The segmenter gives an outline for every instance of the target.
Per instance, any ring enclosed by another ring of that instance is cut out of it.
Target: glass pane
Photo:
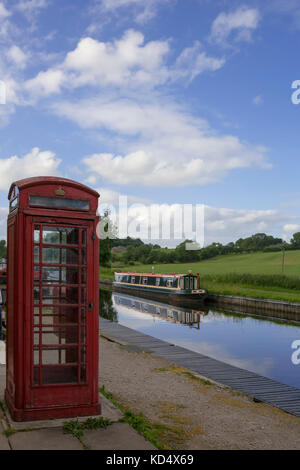
[[[42,323],[50,325],[58,326],[61,324],[78,324],[78,307],[59,306],[61,307],[54,306],[56,307],[46,306],[48,307],[42,306]]]
[[[89,210],[89,201],[79,200],[74,200],[62,198],[38,196],[30,196],[30,202],[29,200],[30,205],[35,206],[55,208],[62,208],[82,210]]]
[[[39,335],[39,330],[40,332],[39,328],[34,328],[34,343],[35,345],[39,345],[40,340]]]
[[[34,266],[34,282],[35,284],[39,284],[40,280],[40,267],[38,266]]]
[[[43,244],[73,244],[78,245],[79,241],[79,229],[70,227],[43,227]]]
[[[79,268],[63,267],[43,267],[43,274],[42,276],[43,284],[52,284],[56,283],[61,284],[79,284]]]
[[[40,241],[40,228],[39,226],[35,226],[34,229],[34,241],[35,243],[39,243]]]
[[[86,265],[86,249],[82,249],[82,259],[81,263],[82,265]]]
[[[42,367],[42,384],[53,384],[74,383],[78,383],[78,370],[77,366],[70,366],[66,367],[60,366],[52,366],[48,367]]]
[[[34,262],[35,264],[39,264],[39,258],[40,260],[39,251],[39,246],[34,246]]]
[[[54,287],[42,287],[42,304],[54,304],[58,303],[77,304],[79,299],[78,298],[78,287],[61,287],[58,286]]]
[[[42,352],[42,364],[60,364],[77,363],[78,355],[78,348],[76,347],[71,347],[67,348],[59,348],[43,349]]]
[[[40,291],[39,287],[34,287],[34,302],[35,304],[39,304],[40,302]]]
[[[78,343],[78,327],[44,327],[42,330],[42,345],[51,345],[70,344],[74,344]]]
[[[39,324],[40,320],[39,313],[39,307],[34,307],[34,324]]]
[[[87,378],[86,377],[86,366],[84,365],[83,364],[80,368],[80,381],[82,382],[86,382]]]
[[[84,245],[85,247],[87,239],[87,234],[86,229],[82,229],[82,245]]]
[[[47,247],[43,247],[42,252],[43,264],[78,264],[79,260],[78,249],[74,248],[65,248]]]

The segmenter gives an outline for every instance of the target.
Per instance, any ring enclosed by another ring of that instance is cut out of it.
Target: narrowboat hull
[[[194,293],[190,292],[186,292],[181,290],[161,289],[157,289],[154,287],[147,286],[125,285],[121,283],[114,281],[112,285],[113,290],[124,293],[129,294],[147,299],[160,301],[162,302],[171,304],[188,308],[194,308],[202,304],[205,300],[208,294],[206,290],[200,289]]]

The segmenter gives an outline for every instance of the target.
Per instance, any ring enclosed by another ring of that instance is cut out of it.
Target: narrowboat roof
[[[116,271],[115,274],[126,275],[143,276],[147,277],[151,276],[155,277],[164,276],[170,277],[189,276],[195,276],[197,275],[192,273],[188,274],[172,273],[150,273],[132,272],[128,272]]]

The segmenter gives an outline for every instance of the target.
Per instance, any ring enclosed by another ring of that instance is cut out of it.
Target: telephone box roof
[[[39,176],[37,177],[33,177],[20,180],[12,183],[9,191],[8,198],[9,200],[14,186],[17,186],[19,190],[22,190],[31,187],[38,186],[44,184],[62,185],[69,186],[76,188],[91,194],[95,197],[99,197],[99,193],[89,187],[82,184],[78,182],[68,179],[59,177],[49,176]]]

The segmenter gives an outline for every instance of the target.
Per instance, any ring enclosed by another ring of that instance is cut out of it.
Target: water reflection
[[[190,310],[114,292],[101,289],[100,298],[100,315],[128,327],[160,339],[220,360],[227,363],[249,370],[281,382],[300,388],[300,365],[294,365],[290,359],[294,351],[291,347],[293,341],[300,338],[300,326],[282,322],[269,320],[263,317],[252,317],[240,313],[212,310],[200,311]]]
[[[169,305],[142,299],[122,294],[113,293],[113,300],[116,306],[123,306],[136,311],[149,314],[154,318],[160,318],[169,322],[187,325],[191,328],[200,329],[200,318],[208,313],[208,309],[204,311],[189,310]]]

